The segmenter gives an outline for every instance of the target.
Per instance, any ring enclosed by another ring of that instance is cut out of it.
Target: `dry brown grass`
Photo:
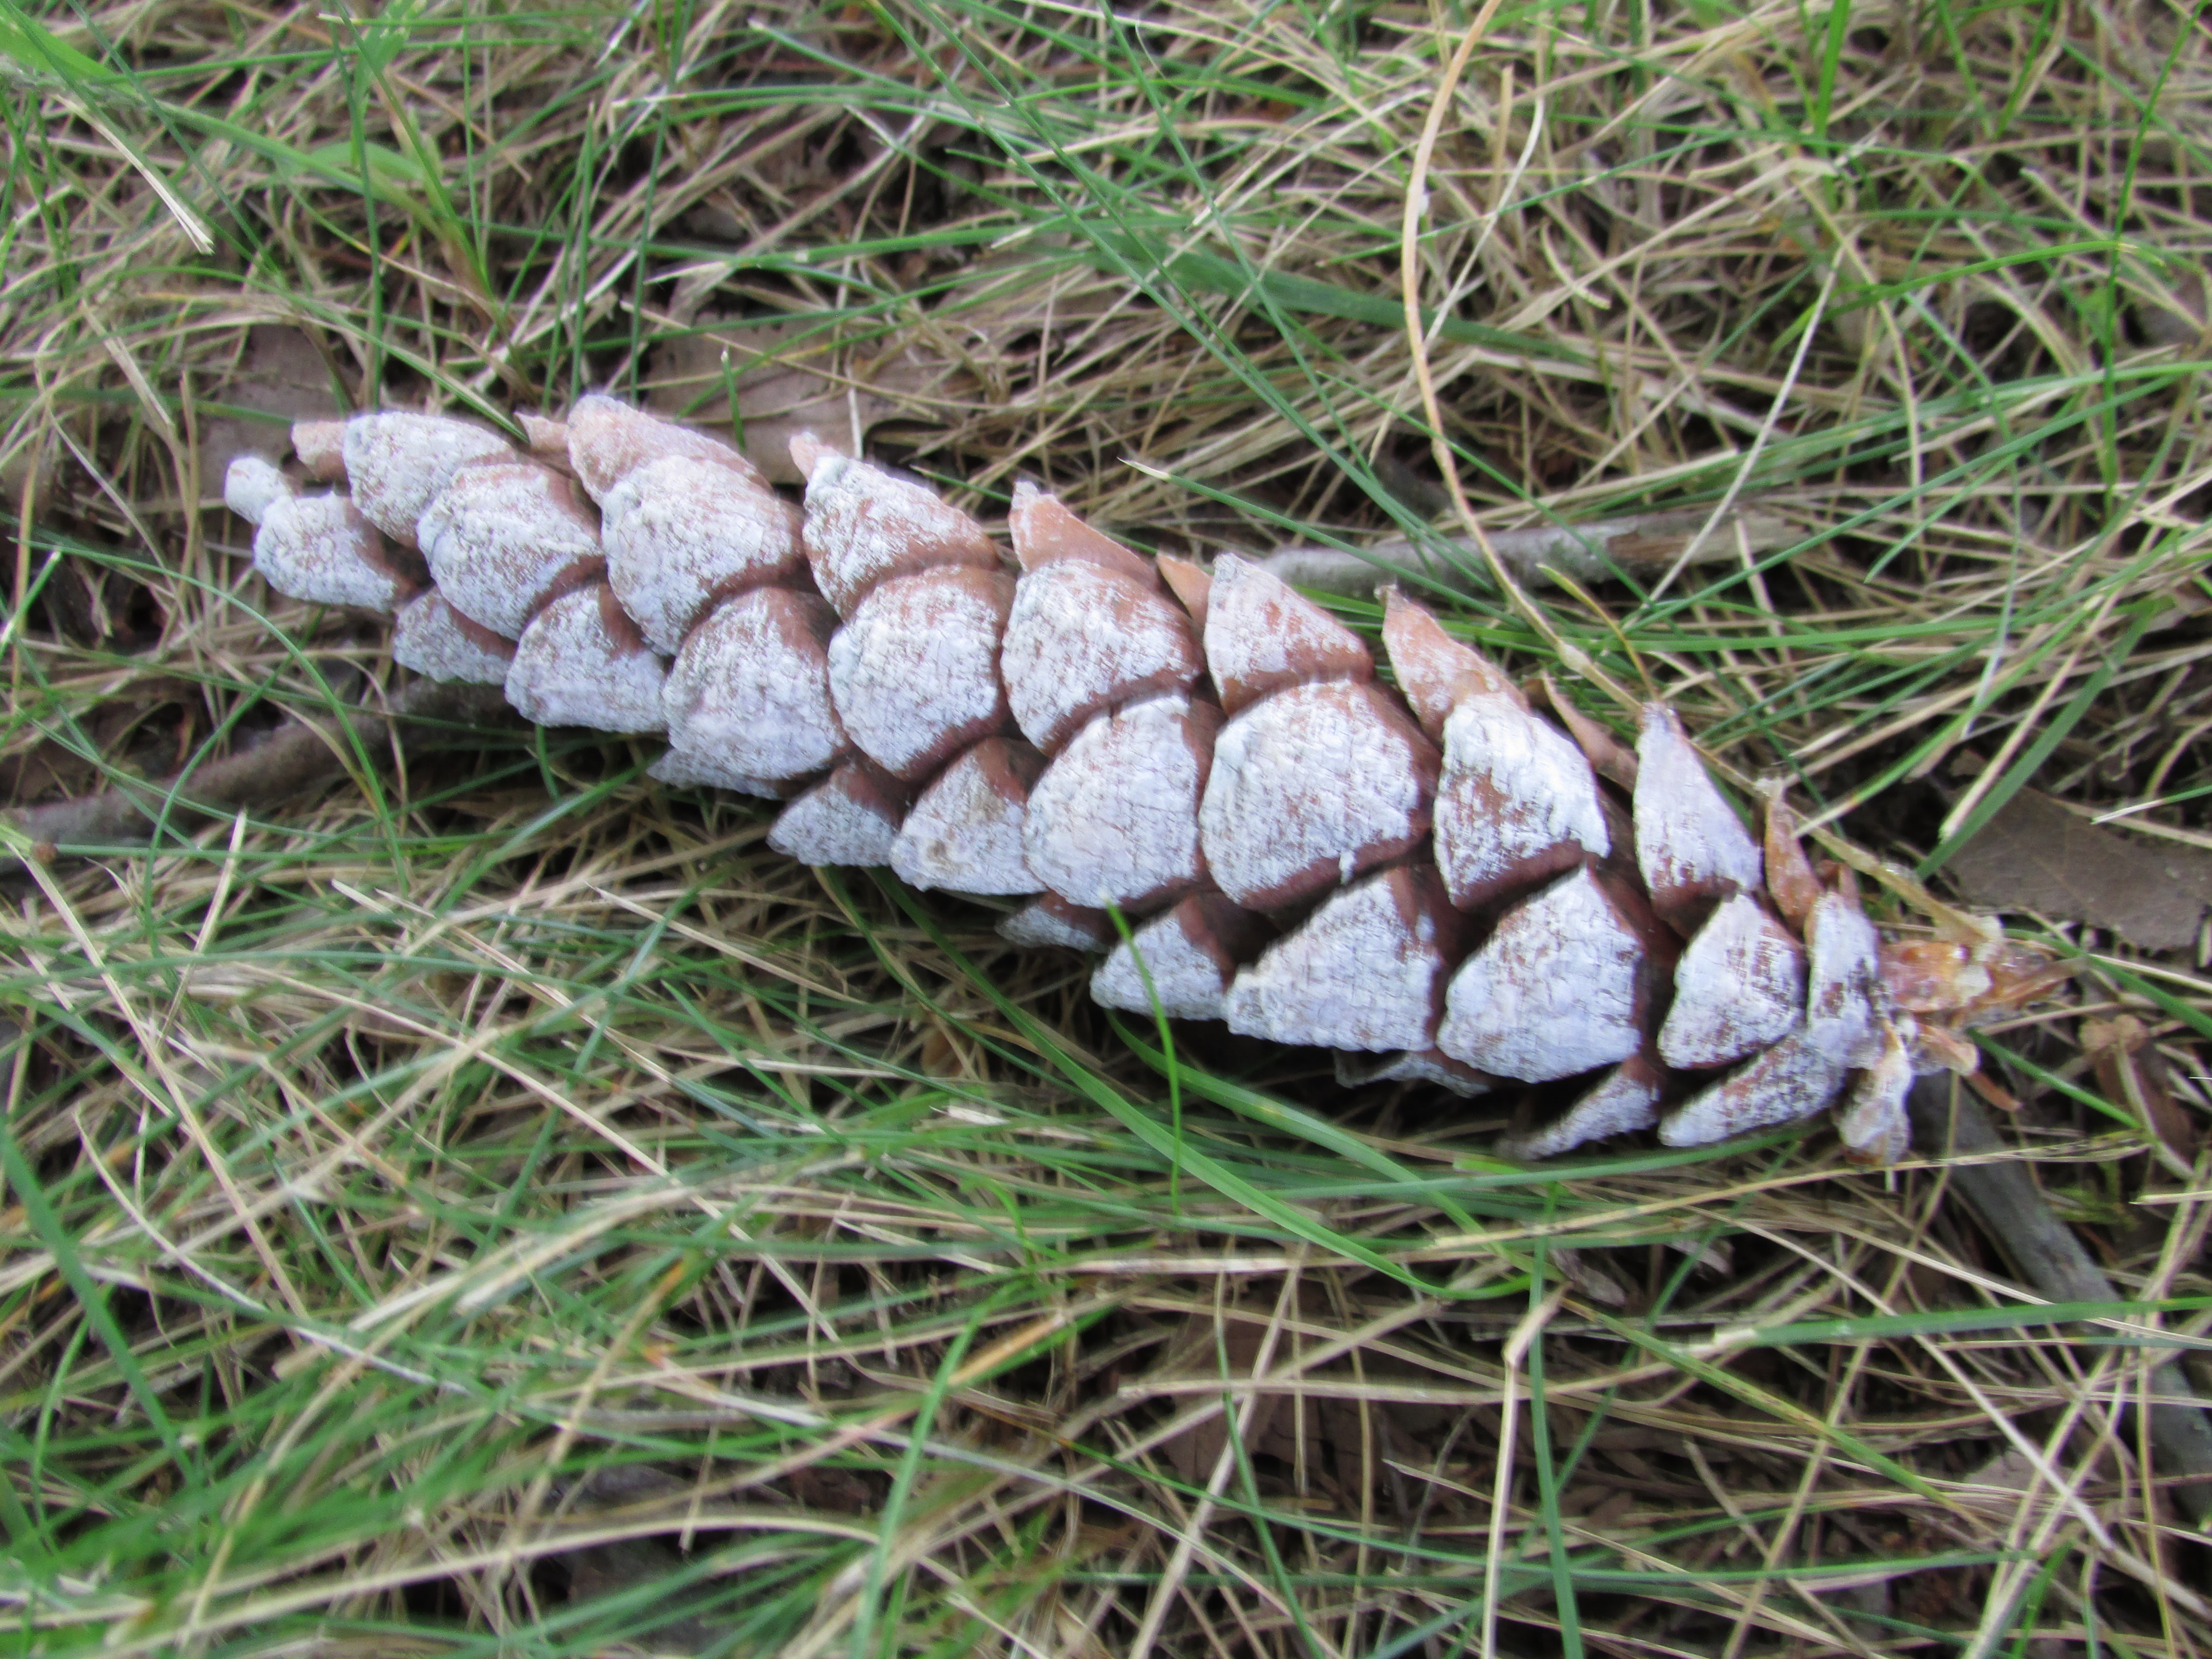
[[[753,805],[647,787],[641,750],[511,732],[352,758],[352,781],[313,798],[10,878],[0,1309],[0,1587],[25,1650],[955,1654],[2194,1654],[2212,1640],[2205,1549],[2147,1448],[2148,1368],[2203,1331],[2200,1048],[2212,1002],[2197,962],[2036,917],[2020,925],[2083,957],[2075,1005],[1993,1034],[1990,1069],[2029,1103],[2008,1133],[2124,1298],[2086,1323],[2051,1324],[1934,1161],[1851,1174],[1820,1131],[1692,1159],[1630,1150],[1545,1176],[1484,1157],[1503,1111],[1326,1085],[1310,1060],[1188,1031],[1167,1079],[1085,1004],[1073,964],[1008,953],[979,913],[783,866]],[[1402,6],[1254,9],[319,12],[127,5],[0,21],[11,193],[0,262],[0,463],[15,509],[5,781],[27,804],[225,752],[287,713],[322,719],[392,684],[374,629],[267,595],[216,501],[222,459],[318,399],[507,410],[608,386],[769,439],[799,415],[963,488],[984,510],[1024,471],[1148,545],[1202,548],[1461,528],[1398,302],[1415,146],[1468,16]],[[2212,49],[2178,5],[1925,9],[1502,9],[1437,123],[1410,270],[1434,316],[1424,359],[1470,511],[1489,527],[1753,502],[1797,528],[1794,546],[1652,580],[1461,601],[1474,635],[1616,719],[1620,695],[1665,694],[1740,775],[1777,768],[1887,871],[1893,921],[1928,926],[1911,876],[2026,781],[2177,843],[2207,838],[2205,309]],[[2149,1027],[2188,1131],[2163,1158],[2080,1048],[2076,1017],[2120,1011]]]

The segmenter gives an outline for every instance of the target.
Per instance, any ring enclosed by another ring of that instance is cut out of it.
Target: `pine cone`
[[[1000,927],[1016,943],[1104,951],[1091,984],[1097,1001],[1340,1051],[1341,1074],[1435,1084],[1462,1093],[1584,1079],[1565,1113],[1508,1141],[1526,1158],[1656,1124],[1668,1144],[1692,1145],[1810,1115],[1844,1097],[1840,1132],[1853,1158],[1886,1163],[1902,1152],[1918,1015],[1974,1011],[2043,983],[1907,950],[1912,1009],[1901,1008],[1847,872],[1816,876],[1778,798],[1761,847],[1717,789],[1671,710],[1648,706],[1634,759],[1587,720],[1555,726],[1498,670],[1394,590],[1382,630],[1398,692],[1382,685],[1364,641],[1267,571],[1231,555],[1212,569],[1139,556],[1024,484],[1008,524],[1018,577],[983,527],[925,489],[802,435],[792,450],[808,487],[802,518],[729,446],[599,396],[560,422],[530,417],[528,454],[468,422],[389,411],[295,431],[301,471],[352,492],[311,497],[263,460],[234,464],[226,499],[256,525],[255,567],[280,592],[396,612],[398,659],[431,677],[498,684],[531,720],[668,736],[654,775],[784,799],[769,844],[808,863],[889,865],[913,885],[1030,899]],[[1132,919],[1120,943],[1108,907]]]

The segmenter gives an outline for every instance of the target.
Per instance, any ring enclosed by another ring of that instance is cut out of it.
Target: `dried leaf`
[[[858,452],[871,428],[899,412],[899,398],[919,392],[942,374],[915,359],[912,352],[896,347],[870,365],[840,363],[817,330],[802,324],[766,327],[753,324],[728,324],[718,331],[709,319],[700,331],[664,341],[653,353],[646,390],[646,405],[659,413],[714,428],[725,421],[733,393],[746,457],[771,481],[787,484],[805,482],[789,455],[789,439],[803,431],[817,431]],[[815,339],[798,344],[798,336],[811,332]]]
[[[2046,795],[2023,790],[1954,855],[1948,867],[1969,901],[1991,908],[2028,911],[2108,929],[2137,947],[2150,951],[2182,949],[2195,940],[2204,908],[2212,902],[2212,853],[2190,847],[2143,843],[2098,827]]]
[[[2135,1016],[2124,1014],[2112,1019],[2084,1019],[2079,1030],[2082,1047],[2090,1058],[2106,1099],[2130,1109],[2156,1137],[2169,1170],[2185,1180],[2190,1179],[2199,1140],[2196,1123],[2173,1098],[2166,1085],[2166,1066],[2149,1031]]]
[[[291,327],[267,323],[251,327],[236,377],[212,388],[212,401],[259,413],[263,419],[226,415],[204,417],[197,426],[203,487],[219,488],[231,460],[243,453],[258,453],[273,459],[283,456],[289,444],[291,422],[343,413],[327,362],[305,333]]]

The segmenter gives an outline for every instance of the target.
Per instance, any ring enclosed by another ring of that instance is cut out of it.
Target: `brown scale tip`
[[[307,476],[319,482],[340,482],[346,477],[343,450],[345,422],[339,420],[312,420],[294,422],[290,434],[293,448]]]
[[[792,461],[804,479],[811,479],[815,468],[825,456],[839,453],[810,429],[794,434],[789,441],[788,448]]]
[[[1474,696],[1505,696],[1524,708],[1527,701],[1501,671],[1473,648],[1450,638],[1431,611],[1408,599],[1394,585],[1385,588],[1384,645],[1400,687],[1431,739],[1441,743],[1445,720],[1462,700]]]
[[[578,399],[567,419],[569,464],[592,498],[600,501],[620,480],[641,465],[669,455],[684,455],[726,467],[765,487],[766,481],[735,447],[717,437],[655,416],[613,398],[594,392]]]
[[[1009,529],[1015,555],[1024,571],[1035,571],[1056,562],[1075,560],[1097,565],[1156,588],[1158,580],[1150,563],[1140,556],[1089,526],[1054,496],[1024,479],[1017,483],[1012,500]]]
[[[1778,779],[1765,786],[1767,799],[1764,836],[1765,868],[1767,890],[1785,921],[1801,933],[1823,889],[1800,842],[1796,817],[1784,799],[1785,785]]]
[[[1239,556],[1225,554],[1215,562],[1203,639],[1206,659],[1225,711],[1232,714],[1267,694],[1322,678],[1365,682],[1374,676],[1372,654],[1358,636],[1273,574]]]
[[[1164,553],[1156,561],[1157,572],[1201,629],[1205,627],[1208,612],[1212,579],[1195,563]]]
[[[518,410],[513,412],[515,422],[523,433],[531,457],[562,472],[573,472],[570,453],[571,434],[568,422],[528,410]]]

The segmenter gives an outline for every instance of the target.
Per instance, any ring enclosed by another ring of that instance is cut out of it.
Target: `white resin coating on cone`
[[[1880,986],[1880,938],[1856,902],[1833,890],[1824,892],[1814,905],[1805,926],[1809,966],[1805,1035],[1808,1041],[1844,1067],[1864,1067],[1876,1063],[1884,1045],[1875,1021]]]
[[[1428,1048],[1437,1015],[1439,979],[1448,968],[1457,931],[1435,877],[1401,868],[1377,873],[1330,896],[1307,921],[1238,974],[1224,998],[1222,1017],[1232,1031],[1280,1042],[1371,1052]]]
[[[1443,724],[1443,760],[1435,811],[1437,860],[1455,903],[1465,906],[1490,900],[1507,884],[1519,885],[1572,866],[1584,852],[1601,859],[1612,850],[1592,768],[1571,738],[1504,695],[1468,696],[1457,703]],[[1549,867],[1529,867],[1540,860]]]
[[[1013,583],[996,573],[954,568],[919,572],[883,583],[853,611],[828,647],[829,681],[845,729],[862,752],[893,775],[911,781],[926,776],[960,748],[1000,728],[1007,711],[998,670],[998,647]]]
[[[1042,885],[1028,868],[1022,852],[1027,782],[1010,762],[1008,746],[1003,739],[986,739],[965,751],[923,793],[906,818],[891,850],[891,867],[904,880],[921,890],[937,888],[981,895],[1023,895],[1038,891]]]
[[[1091,997],[1103,1006],[1143,1013],[1161,1012],[1172,1018],[1218,1019],[1232,969],[1206,930],[1198,901],[1188,901],[1135,930],[1130,939],[1118,943],[1091,977]]]
[[[1334,1069],[1339,1084],[1345,1088],[1357,1088],[1383,1082],[1432,1084],[1466,1098],[1478,1097],[1492,1091],[1493,1082],[1431,1048],[1425,1050],[1409,1050],[1375,1056],[1346,1050],[1336,1051]]]
[[[1588,869],[1583,867],[1505,911],[1492,935],[1451,980],[1437,1044],[1444,1053],[1486,1072],[1531,1083],[1564,1078],[1630,1058],[1642,1047],[1638,990],[1644,956],[1641,943]]]
[[[420,545],[440,590],[459,612],[503,637],[518,638],[544,600],[599,575],[603,565],[595,518],[580,499],[574,481],[533,460],[513,456],[463,465],[420,518]]]
[[[1659,1127],[1662,1142],[1674,1146],[1705,1145],[1748,1132],[1811,1116],[1829,1105],[1840,1090],[1847,1071],[1800,1033],[1787,1036],[1666,1116]]]
[[[689,757],[672,750],[664,751],[647,769],[647,775],[656,781],[679,788],[702,787],[718,788],[765,799],[781,800],[788,792],[774,781],[738,774],[725,769],[694,765]]]
[[[1152,699],[1090,723],[1050,764],[1031,793],[1024,836],[1029,867],[1042,884],[1078,905],[1133,907],[1152,902],[1195,885],[1205,872],[1199,843],[1198,810],[1209,771],[1218,712],[1179,696]]]
[[[392,657],[399,665],[438,681],[504,685],[514,652],[514,644],[460,616],[434,587],[404,605],[397,614],[392,639]]]
[[[570,591],[545,607],[522,633],[507,677],[507,699],[527,720],[544,725],[577,725],[614,732],[640,734],[663,731],[662,691],[665,672],[602,582]]]
[[[256,556],[278,588],[349,605],[405,603],[393,640],[399,661],[436,677],[500,681],[529,718],[626,732],[673,728],[654,776],[789,799],[767,836],[771,848],[813,864],[890,864],[917,886],[1040,897],[1003,920],[1003,935],[1024,945],[1112,946],[1113,917],[1171,903],[1096,969],[1093,993],[1107,1006],[1227,1020],[1237,1032],[1336,1049],[1346,1081],[1415,1080],[1463,1091],[1592,1073],[1565,1114],[1509,1144],[1530,1157],[1650,1123],[1674,1066],[1738,1065],[1666,1121],[1677,1145],[1818,1111],[1863,1067],[1839,1124],[1853,1157],[1887,1160],[1903,1150],[1915,1028],[1893,1026],[1876,934],[1850,894],[1824,891],[1778,805],[1769,810],[1770,893],[1760,855],[1669,711],[1649,709],[1637,760],[1587,721],[1564,734],[1490,661],[1401,594],[1389,597],[1383,635],[1416,716],[1382,686],[1360,638],[1264,570],[1228,556],[1215,571],[1139,556],[1024,484],[1009,525],[1024,575],[1018,587],[982,528],[916,483],[796,439],[812,512],[804,526],[727,444],[600,398],[530,428],[536,461],[470,423],[396,414],[301,428],[301,464],[334,479],[352,470],[365,498],[423,546],[444,591],[407,598],[419,577],[348,496],[307,495],[268,461],[242,457],[226,480],[226,500],[262,526]],[[1507,906],[1481,951],[1452,973],[1473,922],[1451,901],[1481,915]],[[1668,1024],[1651,1030],[1657,975],[1676,969]],[[1631,835],[1652,894],[1610,863]],[[1591,767],[1635,796],[1634,830]],[[1200,665],[1238,713],[1223,726]],[[1805,929],[1802,953],[1766,904]],[[1053,759],[1011,738],[1017,722]]]
[[[416,585],[390,563],[380,537],[345,495],[326,495],[281,496],[268,501],[253,540],[253,568],[279,592],[309,602],[390,612],[411,596]]]
[[[1048,892],[1004,918],[994,929],[1003,939],[1025,948],[1058,948],[1087,952],[1103,951],[1116,938],[1110,918],[1103,913],[1072,904]]]
[[[848,746],[830,694],[824,641],[835,619],[826,605],[812,596],[783,589],[753,590],[718,607],[684,640],[670,668],[662,695],[672,749],[693,776],[706,782],[724,775],[752,779],[797,779],[826,769]]]
[[[1214,761],[1199,816],[1203,849],[1214,880],[1237,903],[1268,908],[1322,890],[1407,850],[1428,830],[1437,756],[1412,721],[1373,687],[1334,682],[1296,687],[1264,698],[1225,725],[1216,739]]]
[[[653,648],[664,655],[676,653],[686,634],[715,600],[760,584],[790,581],[805,566],[797,526],[787,505],[769,489],[725,465],[686,453],[654,459],[624,475],[600,498],[604,518],[601,533],[611,586]]]
[[[1607,1073],[1555,1120],[1530,1130],[1503,1136],[1497,1148],[1501,1155],[1519,1160],[1537,1161],[1553,1157],[1590,1141],[1650,1127],[1659,1121],[1658,1105],[1662,1091],[1656,1071],[1632,1060]]]
[[[1676,967],[1674,1000],[1658,1037],[1659,1053],[1669,1066],[1692,1069],[1717,1066],[1743,1058],[1795,1030],[1802,1020],[1805,996],[1804,953],[1785,929],[1749,894],[1738,893],[1722,902],[1685,950]]]
[[[1204,639],[1206,658],[1225,710],[1233,714],[1268,693],[1320,678],[1365,680],[1373,677],[1372,654],[1358,635],[1269,572],[1235,555],[1224,555],[1214,564],[1206,605]]]
[[[1068,558],[1029,572],[1019,580],[1006,631],[1001,665],[1012,714],[1025,738],[1048,755],[1069,741],[1088,719],[1113,704],[1158,693],[1188,691],[1205,670],[1190,620],[1167,596],[1121,573]]]
[[[570,465],[594,500],[604,500],[617,483],[629,471],[662,457],[678,455],[697,459],[736,472],[765,488],[765,480],[744,457],[731,445],[714,436],[662,419],[605,394],[593,393],[579,399],[564,422]]]
[[[772,849],[807,865],[868,867],[889,865],[902,815],[882,792],[870,785],[855,768],[841,768],[826,780],[791,801],[771,826],[767,839]]]
[[[1756,893],[1764,886],[1761,850],[1718,791],[1672,710],[1650,703],[1643,711],[1634,800],[1638,866],[1657,910],[1670,921],[1682,907],[1721,896],[1729,889]]]
[[[341,448],[344,471],[359,510],[377,527],[405,546],[416,546],[418,520],[463,464],[474,459],[514,456],[513,447],[498,433],[462,420],[404,411],[383,411],[355,416],[344,423]]]
[[[808,476],[804,543],[817,582],[840,616],[850,617],[866,593],[894,576],[945,565],[994,570],[1001,564],[997,549],[978,524],[924,487],[826,449],[803,434],[792,450]]]
[[[292,497],[299,492],[282,470],[263,456],[251,453],[236,456],[227,468],[224,483],[224,501],[228,509],[252,525],[260,525],[272,503]]]

